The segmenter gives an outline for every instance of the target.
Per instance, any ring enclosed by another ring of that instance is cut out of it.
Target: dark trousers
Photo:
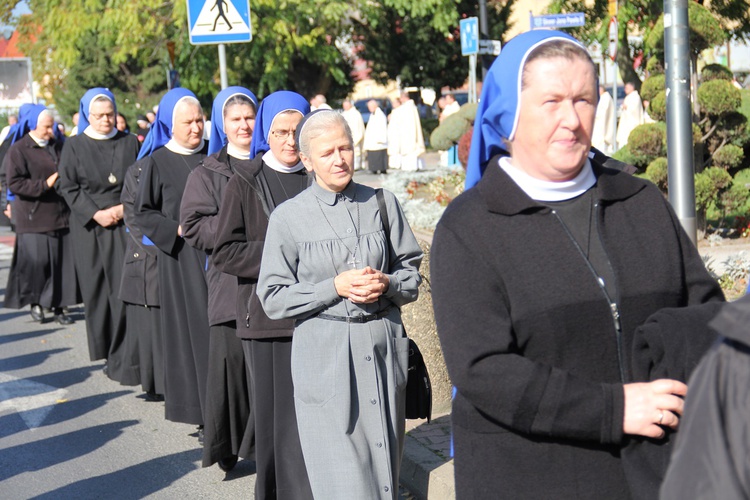
[[[255,498],[259,500],[304,500],[313,498],[301,449],[296,419],[291,372],[291,350],[292,338],[242,340],[243,347],[251,376],[252,390],[252,405],[255,416],[256,456],[256,483]]]

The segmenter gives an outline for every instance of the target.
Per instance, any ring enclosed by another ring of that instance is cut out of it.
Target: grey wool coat
[[[336,499],[396,499],[404,433],[404,394],[408,364],[408,341],[401,323],[399,307],[416,299],[420,282],[419,267],[423,255],[394,196],[386,190],[385,198],[390,224],[390,243],[385,237],[374,189],[351,182],[339,195],[325,190],[316,183],[296,197],[280,205],[270,217],[257,293],[265,310],[271,319],[292,318],[297,319],[292,346],[292,372],[296,412],[305,462],[315,498]],[[390,280],[389,290],[374,304],[355,304],[337,295],[333,279],[348,268],[353,252],[358,269],[368,266],[386,273]],[[384,317],[364,323],[348,323],[315,317],[320,313],[338,316],[372,314],[388,310]]]

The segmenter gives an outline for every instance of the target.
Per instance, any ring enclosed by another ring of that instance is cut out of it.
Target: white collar
[[[48,140],[43,140],[37,137],[32,133],[34,132],[29,132],[29,135],[32,139],[37,145],[37,146],[42,147],[42,148],[47,146],[49,142]]]
[[[189,149],[184,147],[180,145],[172,138],[164,145],[167,149],[177,154],[184,155],[190,155],[195,154],[199,152],[203,149],[205,140],[201,139],[200,144],[194,149]]]
[[[250,154],[249,150],[245,151],[234,146],[230,143],[227,143],[227,154],[232,157],[241,160],[250,160]]]
[[[90,124],[84,129],[83,133],[87,136],[93,139],[98,140],[107,140],[112,138],[116,135],[118,131],[115,127],[107,134],[103,134],[96,132]]]
[[[596,184],[596,179],[590,162],[587,158],[580,173],[573,179],[567,181],[555,182],[542,180],[531,176],[522,170],[512,165],[509,157],[501,157],[498,164],[524,192],[533,200],[545,202],[555,202],[568,200],[578,197]]]
[[[294,166],[290,167],[285,165],[278,160],[273,154],[271,150],[269,150],[263,154],[262,159],[265,164],[272,169],[281,173],[294,173],[302,170],[304,166],[301,161]]]

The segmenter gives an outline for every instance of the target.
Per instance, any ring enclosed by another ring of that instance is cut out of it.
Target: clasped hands
[[[665,435],[665,428],[677,429],[678,425],[684,409],[684,398],[687,392],[687,386],[680,381],[669,379],[660,379],[646,383],[634,383],[624,385],[624,410],[623,430],[624,434],[638,435],[661,440]]]
[[[93,220],[103,227],[109,227],[118,224],[123,217],[123,205],[119,204],[108,208],[97,211],[93,216]]]
[[[389,286],[389,276],[368,266],[363,269],[355,269],[346,271],[341,273],[334,278],[334,285],[339,296],[350,300],[351,302],[365,304],[376,302],[380,296],[388,290]]]

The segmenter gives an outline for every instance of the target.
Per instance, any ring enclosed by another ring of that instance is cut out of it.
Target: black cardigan
[[[52,140],[46,148],[41,147],[27,134],[10,147],[6,164],[8,188],[17,196],[13,204],[14,219],[17,233],[44,233],[68,227],[70,211],[64,199],[52,188],[47,185],[47,178],[57,171],[57,165],[63,145]]]
[[[663,308],[693,305],[724,299],[718,284],[707,273],[700,258],[661,193],[651,183],[593,164],[597,178],[595,211],[600,237],[615,276],[621,333],[616,332],[612,310],[593,274],[551,209],[530,199],[493,160],[479,184],[453,201],[436,228],[431,255],[433,298],[438,330],[450,376],[458,391],[452,414],[453,424],[463,430],[456,434],[456,479],[459,498],[564,498],[629,497],[629,491],[637,498],[654,497],[658,491],[646,478],[634,477],[620,459],[621,450],[631,441],[622,432],[624,405],[622,384],[633,381],[633,351],[648,357],[648,352],[634,351],[639,328],[652,315]],[[655,445],[646,448],[666,460],[669,452]],[[495,471],[491,478],[481,477],[485,468]],[[712,339],[708,336],[698,349],[705,349]]]

